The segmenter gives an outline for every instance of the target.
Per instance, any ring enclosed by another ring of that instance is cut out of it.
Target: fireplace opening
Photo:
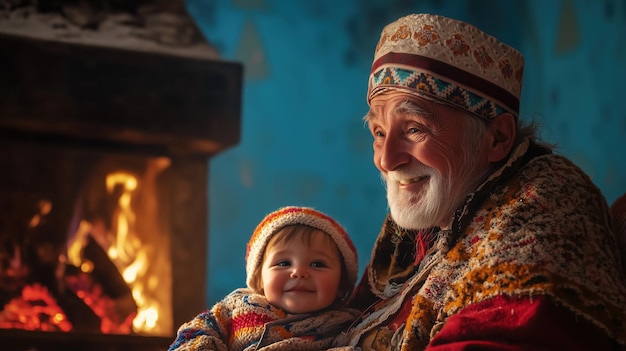
[[[173,161],[169,157],[109,153],[19,142],[6,143],[6,139],[1,143],[0,164],[13,172],[0,172],[1,204],[0,289],[0,328],[57,331],[80,331],[125,334],[170,335],[173,328],[172,311],[172,269],[170,257],[169,208],[172,196],[168,169]]]
[[[209,158],[239,142],[242,64],[220,60],[212,50],[198,49],[196,32],[171,30],[190,27],[179,11],[182,1],[144,1],[124,6],[128,13],[105,16],[122,2],[104,0],[92,9],[87,1],[55,1],[53,5],[65,11],[61,22],[47,2],[9,1],[9,12],[0,23],[0,167],[0,341],[10,350],[61,350],[70,347],[97,350],[164,350],[171,341],[177,327],[205,308],[207,271]],[[29,32],[27,22],[40,16],[45,21]],[[69,22],[77,19],[92,19],[77,27]],[[181,36],[192,41],[184,45],[173,39]],[[104,31],[119,19],[115,31]],[[54,30],[41,30],[41,24],[52,25]],[[31,3],[27,9],[14,4]]]

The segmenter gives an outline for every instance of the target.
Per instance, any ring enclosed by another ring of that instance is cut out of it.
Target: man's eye
[[[414,128],[409,128],[407,132],[409,133],[407,134],[412,134],[419,133],[421,130],[417,128],[413,127]]]

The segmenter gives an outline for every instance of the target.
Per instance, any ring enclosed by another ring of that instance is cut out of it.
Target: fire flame
[[[138,307],[137,314],[133,321],[133,327],[136,332],[149,332],[156,327],[159,316],[159,303],[146,292],[146,274],[149,261],[147,251],[142,249],[142,244],[135,232],[136,217],[131,205],[132,195],[137,188],[138,184],[136,177],[131,174],[123,172],[110,173],[106,178],[106,187],[108,192],[112,193],[116,187],[122,186],[122,192],[117,204],[118,208],[114,216],[116,239],[108,249],[108,253],[111,259],[117,266],[126,282],[131,288],[133,297]]]
[[[159,261],[150,255],[150,245],[141,241],[137,231],[136,215],[133,209],[133,198],[139,186],[138,178],[129,172],[118,171],[108,174],[105,179],[106,190],[110,194],[115,193],[117,200],[111,221],[110,232],[100,233],[94,225],[85,221],[81,222],[67,250],[68,260],[76,266],[87,271],[93,269],[89,262],[82,258],[82,250],[85,246],[90,234],[107,253],[110,259],[115,265],[126,283],[130,287],[134,301],[137,305],[137,312],[132,321],[133,331],[137,333],[154,334],[169,332],[170,326],[161,317],[163,294],[155,291],[166,288],[153,273],[148,271],[149,262]]]

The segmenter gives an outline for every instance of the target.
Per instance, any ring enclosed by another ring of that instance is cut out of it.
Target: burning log
[[[121,328],[122,331],[127,332],[131,331],[131,324],[127,322],[133,319],[137,312],[137,305],[132,295],[132,292],[120,274],[117,268],[100,245],[89,234],[87,244],[83,250],[83,257],[93,263],[93,270],[91,273],[94,279],[99,282],[103,290],[103,295],[109,297],[112,303],[106,307],[104,313],[110,321],[109,326],[102,332],[108,332]]]

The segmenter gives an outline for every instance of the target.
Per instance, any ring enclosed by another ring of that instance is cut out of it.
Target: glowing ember
[[[55,331],[70,331],[72,326],[59,306],[46,288],[38,284],[35,284],[24,287],[21,296],[12,299],[4,308],[0,313],[0,328],[10,328],[30,330]]]
[[[101,323],[100,328],[102,333],[106,333],[129,334],[132,330],[132,320],[135,314],[125,317],[117,311],[118,302],[106,295],[103,291],[102,286],[93,281],[90,275],[82,273],[67,278],[67,284],[100,319]]]

